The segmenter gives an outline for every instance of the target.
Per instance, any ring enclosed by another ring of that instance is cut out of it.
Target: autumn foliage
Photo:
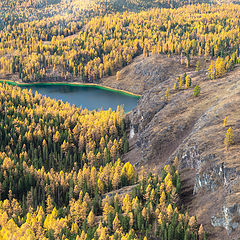
[[[121,159],[123,154],[128,150],[128,142],[125,131],[124,114],[123,109],[103,111],[93,111],[83,110],[62,102],[43,97],[39,94],[5,84],[0,84],[0,211],[0,239],[117,239],[148,239],[152,237],[157,237],[163,239],[196,239],[204,234],[203,228],[198,226],[197,222],[184,211],[178,208],[180,186],[181,188],[180,178],[175,166],[165,166],[160,176],[151,174],[143,176],[139,179],[135,168],[129,162],[123,163]],[[128,186],[129,191],[120,194],[116,191]]]
[[[134,58],[141,54],[147,56],[154,54],[180,55],[182,64],[185,57],[187,67],[191,67],[191,59],[196,56],[213,59],[209,69],[209,75],[212,79],[220,77],[227,71],[232,70],[235,64],[239,62],[239,30],[238,26],[240,6],[231,4],[219,6],[211,5],[192,5],[175,9],[155,9],[134,13],[124,12],[89,18],[85,23],[82,16],[77,9],[77,1],[73,1],[70,9],[76,13],[75,18],[56,15],[40,20],[17,23],[6,25],[0,32],[0,73],[13,75],[25,82],[42,81],[47,79],[64,81],[76,79],[86,82],[97,82],[105,76],[114,75],[122,68],[131,63]]]

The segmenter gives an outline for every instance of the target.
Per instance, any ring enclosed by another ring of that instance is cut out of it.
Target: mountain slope
[[[194,67],[188,69],[181,66],[177,58],[165,59],[165,68],[172,66],[169,76],[160,69],[158,74],[151,76],[143,76],[150,62],[156,62],[155,68],[160,67],[164,57],[160,56],[150,56],[152,57],[139,59],[121,72],[123,81],[133,74],[139,63],[141,67],[138,74],[140,80],[148,84],[138,105],[129,115],[131,143],[131,151],[124,157],[139,167],[144,166],[150,170],[154,169],[158,171],[167,163],[172,162],[177,155],[179,162],[179,169],[181,173],[183,186],[182,200],[189,208],[191,214],[195,214],[204,225],[210,234],[210,239],[234,239],[240,236],[239,221],[239,205],[240,201],[239,176],[240,165],[239,161],[240,145],[240,113],[238,108],[240,99],[240,69],[238,65],[233,72],[228,73],[225,77],[210,81],[206,70],[195,72]],[[185,72],[191,76],[193,86],[199,84],[201,88],[201,94],[197,98],[193,96],[193,88],[177,91],[171,90],[175,79]],[[230,126],[233,130],[235,143],[227,151],[224,144],[225,134]],[[164,95],[167,87],[170,87],[170,100],[166,102]],[[228,123],[226,127],[223,126],[223,119],[228,116]],[[176,68],[178,63],[181,67]],[[174,66],[178,71],[174,71]]]

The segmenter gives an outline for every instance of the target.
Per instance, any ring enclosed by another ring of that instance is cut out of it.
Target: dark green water
[[[33,85],[29,86],[21,86],[22,89],[32,89],[33,94],[36,91],[44,96],[56,99],[57,100],[61,100],[66,103],[68,101],[71,105],[74,104],[78,107],[83,106],[81,107],[91,110],[97,109],[95,110],[102,109],[106,110],[110,108],[113,110],[116,110],[118,105],[123,105],[125,112],[131,111],[137,104],[138,98],[133,96],[127,95],[117,92],[101,89],[95,87],[81,86],[57,85]]]

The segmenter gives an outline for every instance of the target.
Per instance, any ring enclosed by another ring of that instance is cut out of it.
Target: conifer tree
[[[183,83],[183,79],[182,74],[179,78],[179,89],[182,89]]]
[[[225,136],[224,142],[226,149],[227,151],[229,147],[229,146],[233,144],[234,142],[234,136],[232,128],[230,126],[230,129],[229,127]]]
[[[120,221],[118,217],[118,213],[117,213],[113,221],[113,231],[115,232],[120,229]]]
[[[169,89],[168,87],[165,93],[165,97],[166,101],[169,101]]]
[[[224,118],[223,126],[226,127],[227,125],[227,121],[228,121],[227,117]]]
[[[210,79],[214,79],[215,77],[215,64],[213,60],[212,60],[208,70],[208,72]]]
[[[225,65],[223,59],[219,57],[218,57],[215,64],[216,72],[216,77],[219,78],[217,77],[222,77],[226,71],[225,69]]]
[[[120,79],[120,73],[121,72],[117,71],[116,76],[117,81],[121,80]]]
[[[199,240],[203,240],[204,238],[204,232],[203,225],[201,224],[198,231],[199,239]]]
[[[95,217],[93,211],[91,210],[87,218],[87,222],[90,227],[93,227],[95,222]]]
[[[174,83],[173,90],[176,90],[177,88],[177,83]]]
[[[189,75],[187,75],[185,79],[186,79],[185,88],[188,89],[191,85],[191,79]]]

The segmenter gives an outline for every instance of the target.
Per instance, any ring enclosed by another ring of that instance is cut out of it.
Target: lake
[[[118,92],[102,89],[96,87],[90,86],[64,85],[57,85],[45,84],[43,85],[29,85],[19,86],[23,89],[32,89],[33,94],[36,91],[44,96],[51,97],[49,98],[54,98],[57,100],[61,100],[66,103],[68,101],[71,105],[74,104],[78,107],[82,106],[83,109],[86,108],[89,110],[95,110],[102,109],[106,110],[110,108],[115,111],[119,105],[123,105],[125,112],[131,111],[137,104],[139,98],[135,96],[128,95]]]

